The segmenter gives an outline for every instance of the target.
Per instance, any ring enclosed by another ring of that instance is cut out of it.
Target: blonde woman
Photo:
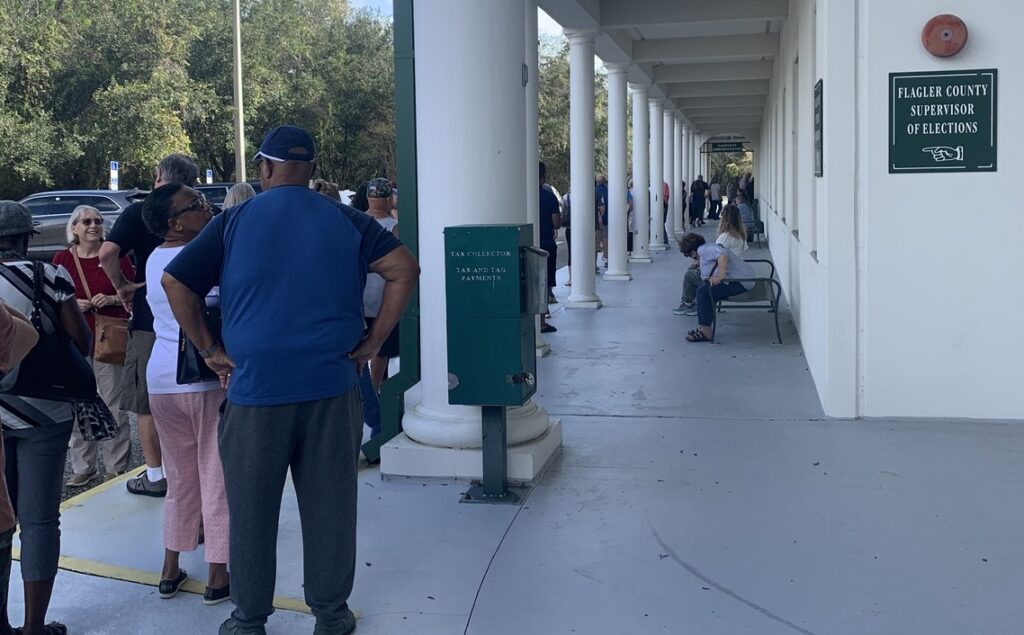
[[[254,188],[248,183],[237,183],[230,188],[222,204],[222,209],[226,209],[238,205],[247,200],[256,196]]]
[[[100,266],[99,257],[100,247],[106,236],[104,219],[96,208],[81,204],[73,210],[66,228],[66,237],[70,248],[55,254],[53,264],[65,267],[74,282],[77,304],[96,340],[96,315],[128,319],[128,314],[119,301],[112,283]],[[70,451],[73,473],[66,483],[71,487],[82,487],[100,476],[97,461],[97,450],[101,448],[106,472],[110,476],[122,473],[130,468],[130,425],[127,412],[121,410],[123,365],[101,362],[90,357],[100,395],[118,421],[119,431],[115,438],[103,442],[85,441],[76,425],[72,432]],[[121,271],[127,281],[135,280],[135,268],[127,256],[122,256],[120,261]]]
[[[738,207],[730,204],[723,208],[718,228],[719,233],[716,242],[736,254],[740,254],[747,250],[747,230],[741,218]]]

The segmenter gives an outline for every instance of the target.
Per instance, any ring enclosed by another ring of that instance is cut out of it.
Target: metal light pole
[[[241,33],[241,23],[240,0],[234,0],[233,35],[234,106],[235,159],[236,163],[235,170],[235,182],[246,182],[245,145],[242,82]]]

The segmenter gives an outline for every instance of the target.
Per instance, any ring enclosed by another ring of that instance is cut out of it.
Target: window
[[[101,212],[116,212],[120,210],[121,206],[108,197],[91,195],[51,195],[36,197],[23,203],[29,209],[33,216],[70,215],[75,208],[80,205],[88,205],[94,207]]]
[[[791,138],[790,174],[791,178],[791,195],[789,199],[790,218],[792,232],[795,237],[799,238],[799,193],[801,174],[799,162],[800,156],[799,150],[801,137],[799,111],[801,99],[800,85],[799,56],[793,62],[791,82],[792,86],[790,93],[790,111],[792,123],[790,128]]]

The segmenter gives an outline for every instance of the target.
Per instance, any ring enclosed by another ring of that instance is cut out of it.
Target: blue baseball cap
[[[258,152],[254,157],[254,161],[259,161],[262,157],[276,162],[293,161],[314,161],[316,153],[315,144],[310,134],[303,129],[292,125],[282,125],[269,132],[265,137]]]

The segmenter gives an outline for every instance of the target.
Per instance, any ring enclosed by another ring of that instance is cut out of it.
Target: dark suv
[[[36,193],[19,201],[28,208],[32,214],[34,227],[41,233],[33,238],[29,246],[29,256],[36,259],[52,260],[53,255],[67,247],[66,226],[72,212],[78,205],[88,205],[97,208],[105,220],[105,226],[108,233],[122,211],[132,203],[145,197],[149,192],[138,190],[66,190]]]
[[[226,182],[223,183],[201,184],[192,187],[197,191],[201,192],[205,195],[209,202],[221,208],[228,192],[236,183]],[[261,193],[260,181],[249,181],[249,183],[254,189],[257,194]]]

